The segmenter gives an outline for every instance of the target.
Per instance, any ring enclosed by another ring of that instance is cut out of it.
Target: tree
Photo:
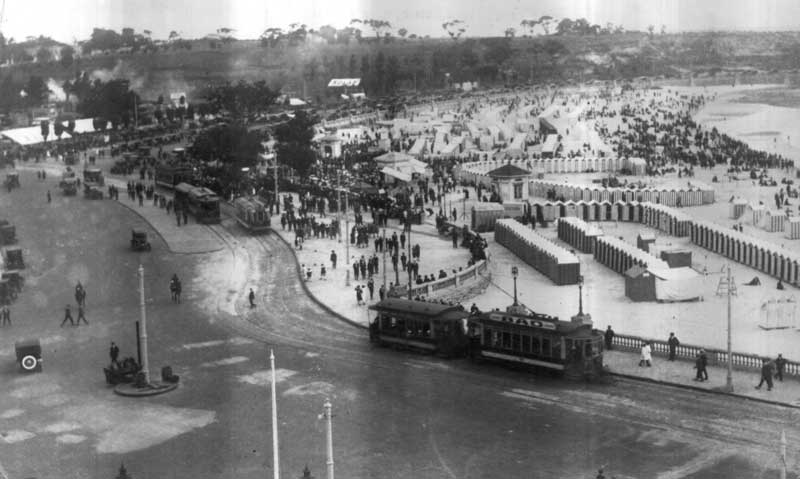
[[[135,32],[133,28],[126,27],[122,29],[121,35],[121,39],[122,45],[132,47],[135,43]]]
[[[568,18],[563,18],[558,24],[556,28],[556,33],[559,35],[566,35],[572,33],[575,29],[575,22]]]
[[[540,24],[545,31],[545,35],[549,35],[551,26],[554,21],[553,17],[546,15],[539,17],[538,24]]]
[[[50,49],[43,46],[37,50],[35,58],[38,63],[47,63],[53,59],[53,55]]]
[[[74,57],[74,48],[68,45],[66,45],[61,48],[60,53],[60,63],[64,68],[68,68],[73,65]]]
[[[466,31],[466,24],[461,20],[456,19],[445,22],[441,26],[450,37],[453,41],[457,41]]]
[[[514,38],[516,33],[516,29],[512,27],[508,27],[504,32],[504,36],[507,38]]]
[[[70,134],[73,134],[74,130],[75,130],[76,124],[74,119],[70,119],[68,122],[66,129]]]
[[[46,142],[49,135],[49,121],[47,120],[42,120],[40,123],[40,128],[41,134],[43,138],[43,141]]]
[[[282,38],[283,40],[285,33],[282,29],[273,27],[265,30],[260,37],[261,41],[261,45],[265,47],[268,46],[272,48],[276,47]]]
[[[665,35],[667,30],[666,25],[662,24],[661,26],[660,33],[661,35]]]
[[[319,36],[325,40],[329,44],[335,44],[337,39],[337,29],[330,25],[325,25],[320,27],[318,31]]]
[[[397,33],[401,38],[405,39],[407,34],[408,34],[408,30],[405,28],[400,28]]]
[[[176,31],[174,30],[170,32],[168,38],[169,42],[174,42],[180,39],[180,34]]]
[[[304,111],[300,110],[295,113],[295,117],[289,121],[277,127],[275,131],[275,137],[278,142],[277,152],[279,162],[291,167],[301,176],[306,175],[316,160],[316,154],[311,144],[314,134],[314,126],[318,120],[314,117],[309,115]]]
[[[647,28],[649,36],[652,38],[654,35],[655,26],[651,24],[650,23]]]
[[[39,106],[43,104],[47,101],[48,94],[50,91],[42,77],[32,75],[24,88],[25,94],[25,102],[30,106]]]

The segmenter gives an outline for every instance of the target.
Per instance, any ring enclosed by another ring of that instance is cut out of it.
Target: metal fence
[[[676,358],[694,361],[701,349],[705,350],[709,365],[726,367],[728,362],[728,351],[681,343],[676,349]],[[653,355],[668,356],[669,350],[667,342],[659,340],[652,340],[635,336],[616,334],[612,343],[615,348],[638,352],[645,341],[650,341]],[[732,352],[731,356],[733,367],[740,370],[760,370],[765,357],[753,354],[746,353]],[[800,375],[800,362],[787,360],[784,371],[788,375]]]

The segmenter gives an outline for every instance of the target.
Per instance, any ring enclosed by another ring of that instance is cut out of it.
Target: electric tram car
[[[400,349],[408,349],[435,354],[447,357],[458,357],[466,355],[469,345],[465,326],[469,314],[462,307],[421,301],[415,301],[399,298],[388,298],[368,308],[377,312],[376,318],[370,325],[370,340],[381,346],[390,346]]]
[[[188,208],[189,213],[193,215],[198,223],[208,224],[215,223],[220,223],[220,199],[213,191],[207,188],[194,186],[187,183],[179,183],[175,188],[174,198],[176,204],[181,208]]]
[[[155,183],[159,186],[172,189],[182,182],[192,181],[194,174],[193,168],[189,166],[178,164],[159,163],[155,167]]]
[[[546,369],[572,378],[595,377],[603,372],[603,355],[604,335],[589,324],[569,321],[561,321],[556,317],[528,311],[523,307],[510,306],[505,313],[497,310],[477,314],[470,317],[468,321],[468,331],[471,341],[470,355],[475,359],[482,359],[515,365]]]
[[[238,223],[247,230],[252,233],[261,233],[270,230],[270,221],[269,208],[260,200],[254,197],[241,197],[234,200],[234,205],[236,212],[235,216]]]
[[[430,353],[450,357],[470,356],[474,360],[482,360],[551,371],[569,378],[593,378],[603,373],[603,333],[586,324],[562,321],[555,317],[528,311],[518,306],[510,306],[505,313],[498,310],[474,314],[464,311],[463,307],[396,298],[389,298],[369,307],[378,313],[370,325],[370,340],[379,345]]]

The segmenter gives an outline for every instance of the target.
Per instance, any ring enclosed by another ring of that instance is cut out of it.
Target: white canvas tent
[[[796,327],[796,322],[797,302],[793,295],[782,298],[773,298],[766,301],[761,306],[759,327],[763,329],[783,329]]]
[[[702,285],[702,278],[694,269],[687,267],[682,267],[678,268],[670,268],[664,269],[648,268],[648,271],[656,278],[655,283],[656,300],[668,302],[697,300],[701,297]]]

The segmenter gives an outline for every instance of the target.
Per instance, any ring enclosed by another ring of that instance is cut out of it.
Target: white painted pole
[[[279,460],[279,452],[278,433],[277,418],[276,385],[275,358],[272,350],[270,350],[271,382],[272,423],[273,460],[274,479],[280,479]]]
[[[727,364],[726,387],[726,391],[733,392],[732,371],[732,323],[731,319],[732,313],[732,298],[731,300],[733,284],[731,273],[730,263],[727,268],[727,353],[728,359]]]
[[[780,446],[781,465],[780,470],[780,479],[786,479],[786,463],[787,465],[786,457],[787,443],[784,429],[781,431]]]
[[[332,433],[332,406],[329,400],[326,400],[324,407],[324,413],[326,420],[326,431],[327,467],[327,479],[334,479],[334,463],[333,456]]]
[[[139,277],[140,301],[140,339],[142,359],[142,373],[144,374],[145,384],[150,384],[147,338],[145,302],[144,277],[144,271],[141,263],[138,269]]]

